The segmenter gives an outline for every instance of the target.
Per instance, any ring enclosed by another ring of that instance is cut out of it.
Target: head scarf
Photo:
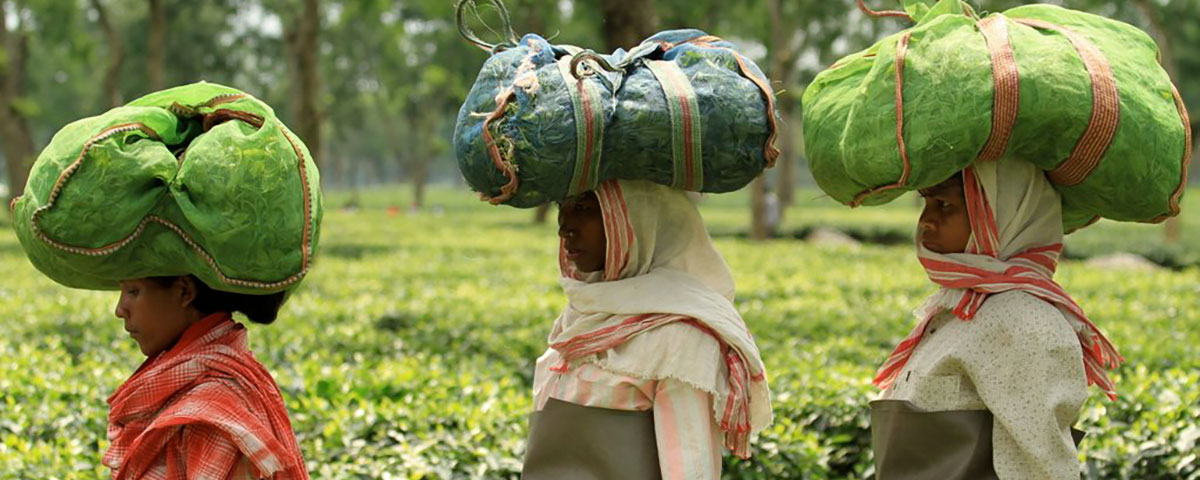
[[[645,181],[607,181],[595,190],[602,212],[607,240],[605,267],[601,272],[581,273],[567,260],[565,247],[560,243],[561,282],[569,304],[556,320],[549,338],[551,353],[561,357],[560,372],[577,363],[591,361],[608,370],[638,378],[681,381],[713,396],[714,419],[724,435],[725,446],[742,459],[749,456],[749,435],[770,424],[772,417],[765,369],[751,334],[733,305],[734,283],[729,267],[715,249],[697,209],[684,192]],[[694,326],[681,332],[638,339],[640,334],[677,321]],[[623,345],[619,355],[611,350]]]
[[[1112,399],[1116,398],[1115,387],[1105,371],[1116,367],[1124,360],[1104,335],[1087,317],[1084,312],[1053,278],[1062,249],[1061,199],[1040,169],[1026,161],[1006,158],[998,161],[977,162],[963,171],[963,183],[971,229],[971,237],[965,253],[939,254],[926,249],[918,243],[918,256],[930,279],[942,287],[915,312],[921,322],[893,351],[874,379],[875,384],[886,389],[891,385],[911,356],[933,317],[941,311],[950,310],[962,320],[971,320],[989,295],[1009,291],[1024,291],[1058,307],[1070,323],[1082,346],[1084,366],[1089,385],[1097,385]]]
[[[187,340],[190,330],[176,347],[150,359],[111,396],[108,434],[111,444],[102,462],[113,470],[115,480],[141,478],[162,458],[171,442],[176,441],[178,428],[190,425],[208,425],[226,434],[250,462],[258,478],[303,480],[309,478],[277,386],[268,372],[253,357],[247,346],[245,327],[233,321],[227,313],[216,313],[204,319],[199,323],[213,326],[196,339]],[[207,445],[188,445],[188,459],[203,462]],[[203,388],[212,382],[222,382],[222,388]]]

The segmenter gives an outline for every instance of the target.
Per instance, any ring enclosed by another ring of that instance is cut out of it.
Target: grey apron
[[[522,473],[523,480],[600,480],[661,479],[652,411],[628,411],[582,406],[554,399],[550,399],[542,410],[533,414]]]
[[[937,479],[997,479],[993,464],[993,449],[992,442],[993,416],[989,410],[961,410],[930,412],[921,410],[909,401],[893,400],[877,400],[871,402],[871,431],[877,480]],[[1077,446],[1085,433],[1072,428],[1072,435]]]

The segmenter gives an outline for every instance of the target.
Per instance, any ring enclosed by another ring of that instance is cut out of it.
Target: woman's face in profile
[[[558,234],[563,241],[568,261],[572,262],[579,271],[589,273],[603,270],[606,258],[606,236],[604,228],[603,214],[597,198],[593,191],[561,201],[558,216]]]

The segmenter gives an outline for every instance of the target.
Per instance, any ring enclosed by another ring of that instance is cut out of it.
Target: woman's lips
[[[573,261],[578,259],[583,256],[584,252],[580,250],[567,249],[566,258]]]
[[[921,230],[918,234],[919,239],[922,246],[927,249],[932,251],[935,250],[938,244],[932,237],[931,233],[924,230]]]

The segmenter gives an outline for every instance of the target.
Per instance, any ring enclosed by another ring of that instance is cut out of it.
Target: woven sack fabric
[[[958,0],[942,0],[936,3],[908,0],[905,8],[917,24],[837,62],[814,80],[803,96],[806,155],[817,184],[835,200],[852,206],[884,204],[905,192],[935,185],[976,161],[991,161],[1012,155],[1040,166],[1063,196],[1065,230],[1074,231],[1102,217],[1122,221],[1158,222],[1177,214],[1185,185],[1191,142],[1186,108],[1159,61],[1157,46],[1147,34],[1130,25],[1095,15],[1039,3],[981,17]]]
[[[453,139],[460,168],[467,182],[487,200],[517,207],[530,207],[582,193],[609,179],[643,179],[689,191],[728,192],[745,186],[776,159],[774,94],[759,68],[729,43],[699,30],[674,30],[657,33],[631,50],[602,55],[567,45],[555,45],[532,33],[505,49],[497,49],[485,63],[459,113]]]
[[[322,213],[318,171],[304,144],[277,119],[270,106],[237,89],[201,82],[154,93],[102,114],[70,123],[58,132],[34,163],[24,193],[11,204],[17,237],[34,266],[61,285],[87,289],[117,289],[119,281],[133,278],[193,274],[212,288],[239,293],[264,294],[293,289],[310,269],[317,244]]]

